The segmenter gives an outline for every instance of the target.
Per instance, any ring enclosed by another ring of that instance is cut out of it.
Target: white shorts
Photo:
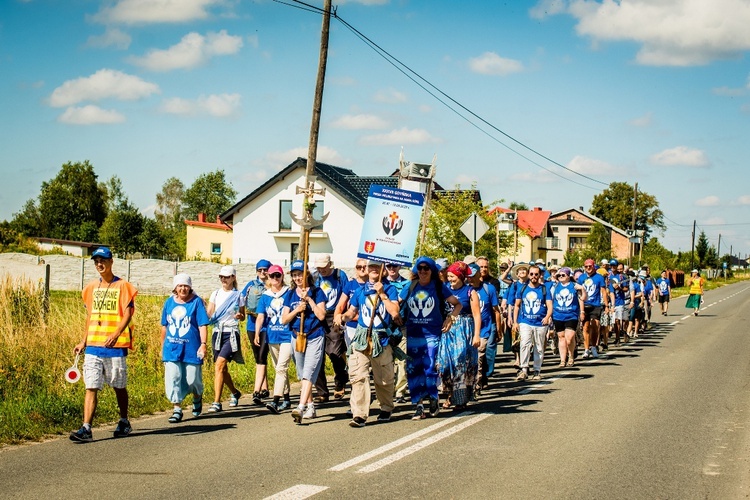
[[[620,306],[615,306],[614,311],[614,319],[617,320],[625,320],[625,306],[623,305],[618,305]]]
[[[86,354],[84,359],[83,372],[83,377],[86,389],[94,389],[98,390],[102,389],[105,383],[110,386],[117,389],[125,388],[127,383],[127,357],[99,357],[95,355]]]

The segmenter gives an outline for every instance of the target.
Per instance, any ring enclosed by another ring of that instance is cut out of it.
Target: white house
[[[298,217],[302,216],[303,195],[296,193],[296,188],[305,186],[306,159],[298,158],[220,216],[221,221],[229,223],[233,228],[233,244],[232,259],[234,263],[253,263],[262,258],[286,267],[294,260],[299,242],[300,227],[293,222],[290,211]],[[378,176],[368,177],[358,176],[352,170],[316,162],[315,173],[317,177],[315,188],[326,188],[325,196],[315,195],[314,218],[320,220],[324,213],[331,213],[321,227],[315,228],[310,232],[309,259],[311,263],[318,254],[330,253],[336,267],[354,268],[369,189],[372,184],[397,187],[398,178],[394,176]]]

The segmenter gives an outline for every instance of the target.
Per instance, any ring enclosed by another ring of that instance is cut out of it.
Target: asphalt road
[[[671,315],[665,318],[656,312],[651,333],[596,360],[582,361],[572,368],[558,369],[556,358],[546,361],[541,382],[515,383],[507,357],[498,359],[499,376],[491,380],[491,387],[469,411],[457,415],[445,410],[438,417],[412,422],[410,406],[400,405],[391,423],[374,424],[375,408],[365,429],[348,428],[347,403],[325,404],[310,425],[295,426],[289,413],[277,416],[257,407],[245,396],[239,408],[170,425],[166,413],[133,421],[134,433],[126,439],[112,439],[112,426],[94,429],[94,443],[76,444],[65,438],[0,450],[1,498],[210,498],[224,496],[243,498],[467,498],[632,498],[639,499],[744,498],[750,496],[750,400],[749,283],[739,283],[708,292],[704,311],[696,318],[684,308],[685,298],[672,301]]]

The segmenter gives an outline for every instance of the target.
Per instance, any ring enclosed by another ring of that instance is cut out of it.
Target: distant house
[[[64,253],[75,256],[86,257],[90,256],[95,249],[103,245],[100,243],[95,243],[58,239],[42,237],[36,237],[35,239],[39,248],[44,251],[62,250]]]
[[[591,214],[579,207],[565,210],[551,215],[550,222],[554,236],[561,242],[560,249],[549,253],[550,263],[564,264],[565,251],[586,248],[586,241],[594,224],[601,223],[610,233],[612,256],[619,260],[628,260],[630,249],[629,235],[626,230],[617,227]],[[635,254],[639,249],[639,244],[635,244]]]
[[[510,222],[511,237],[515,239],[508,252],[500,255],[500,259],[508,258],[516,262],[529,262],[541,259],[546,263],[551,263],[549,257],[550,253],[559,250],[559,241],[553,234],[552,228],[549,223],[551,212],[544,210],[540,207],[535,207],[531,210],[513,210],[501,207],[495,207],[488,213],[499,218],[500,214],[514,214],[516,218]]]
[[[299,158],[268,180],[221,215],[220,220],[233,226],[233,263],[252,263],[262,258],[283,266],[288,266],[295,257],[299,242],[300,228],[292,219],[290,212],[299,218],[303,213],[303,195],[297,194],[295,188],[305,186],[306,159]],[[398,178],[394,176],[358,176],[352,170],[317,162],[315,168],[316,188],[326,188],[325,196],[315,195],[314,218],[320,220],[325,213],[331,213],[322,225],[313,229],[310,234],[309,246],[310,262],[319,254],[330,253],[337,267],[354,268],[369,190],[373,184],[397,188]]]
[[[184,220],[187,228],[186,245],[186,255],[188,259],[217,260],[220,262],[232,262],[233,239],[232,227],[222,222],[219,217],[213,222],[206,222],[206,214],[198,213],[198,221]]]

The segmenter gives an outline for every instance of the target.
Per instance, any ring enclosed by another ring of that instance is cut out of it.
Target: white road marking
[[[485,419],[492,414],[480,414],[472,418],[432,436],[398,452],[357,470],[357,473],[369,473],[380,469],[399,460],[431,445]]]
[[[328,469],[329,471],[338,472],[368,460],[373,457],[382,454],[406,443],[447,425],[454,423],[459,419],[467,415],[460,415],[455,417],[443,419],[436,423],[430,426],[413,433],[366,453],[334,466]]]
[[[299,500],[308,498],[329,488],[328,486],[305,485],[301,484],[267,497],[263,500]]]
[[[683,319],[682,317],[680,321],[682,321],[686,319],[691,317],[691,315],[686,315],[688,316],[684,316]]]
[[[669,324],[669,326],[673,326],[679,324],[680,320],[676,320]]]

